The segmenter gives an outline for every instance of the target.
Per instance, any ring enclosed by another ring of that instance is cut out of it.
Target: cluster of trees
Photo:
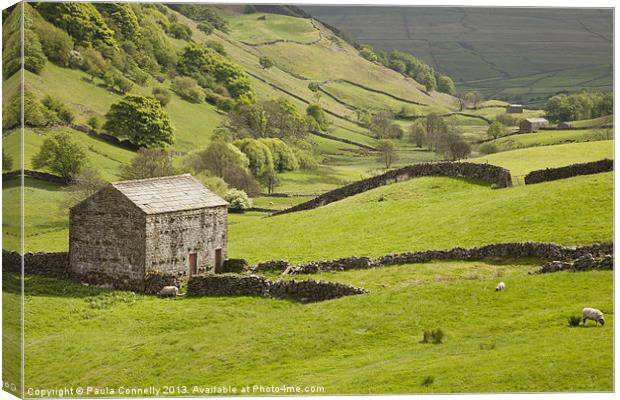
[[[456,97],[460,112],[464,110],[464,109],[471,108],[477,109],[483,100],[482,95],[477,91],[463,91],[456,93]]]
[[[382,111],[370,116],[369,120],[367,116],[362,116],[364,125],[369,129],[375,138],[380,139],[402,139],[404,136],[404,131],[402,127],[394,121],[394,114],[387,111]]]
[[[471,147],[467,141],[463,138],[458,126],[452,120],[444,118],[435,113],[431,113],[424,119],[419,119],[412,124],[409,130],[409,141],[416,144],[420,148],[425,147],[431,150],[442,153],[449,159],[454,160],[459,160],[468,157],[471,153]]]
[[[428,93],[435,90],[452,95],[456,93],[455,85],[451,78],[445,75],[440,74],[427,64],[410,54],[395,50],[388,52],[381,52],[374,50],[370,45],[362,45],[359,52],[362,57],[370,61],[379,63],[391,69],[404,74],[414,79],[424,85]]]
[[[24,90],[24,122],[26,126],[37,127],[53,126],[62,123],[72,123],[74,120],[74,114],[68,107],[57,98],[47,95],[41,100],[37,99],[29,90]],[[5,104],[2,111],[3,117],[2,129],[10,129],[21,125],[21,97],[19,93],[10,98]]]
[[[547,118],[555,122],[566,121],[570,121],[593,118],[613,114],[613,92],[608,92],[604,93],[598,92],[590,92],[584,89],[576,93],[568,95],[566,94],[561,94],[551,97],[546,103],[544,108]]]

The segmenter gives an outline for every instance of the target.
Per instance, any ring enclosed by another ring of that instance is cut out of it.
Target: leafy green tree
[[[248,157],[235,146],[230,143],[227,143],[221,140],[213,140],[206,149],[197,154],[197,158],[193,164],[193,169],[197,171],[203,170],[207,170],[219,177],[224,177],[226,170],[234,167],[247,168],[249,165]]]
[[[87,124],[91,129],[96,131],[101,128],[103,123],[102,122],[100,118],[97,116],[95,115],[88,118]]]
[[[397,161],[398,159],[397,147],[393,141],[388,139],[382,139],[377,141],[376,148],[378,152],[378,161],[383,163],[386,169],[389,169],[393,162]]]
[[[154,98],[135,95],[127,95],[122,99],[111,106],[106,116],[106,122],[103,127],[113,135],[120,138],[126,138],[132,143],[138,146],[145,147],[154,147],[173,143],[173,130],[168,115],[162,108],[160,103]]]
[[[420,83],[421,83],[425,86],[425,90],[428,92],[434,91],[437,87],[437,83],[435,77],[433,73],[429,71],[428,71],[422,75]]]
[[[361,56],[367,60],[373,62],[378,62],[379,60],[378,56],[370,46],[364,45],[360,50],[359,52],[360,56]]]
[[[45,19],[67,32],[75,41],[79,46],[85,46],[119,48],[114,36],[114,32],[108,26],[99,12],[92,3],[70,2],[41,2],[37,4],[37,9]]]
[[[269,194],[273,193],[274,188],[278,186],[280,182],[277,172],[272,168],[266,168],[259,174],[258,178],[261,183],[268,189]]]
[[[437,81],[437,87],[438,91],[452,95],[456,94],[456,88],[454,83],[453,80],[449,77],[445,75],[441,75]]]
[[[273,156],[268,146],[255,139],[247,138],[233,142],[233,144],[241,150],[247,157],[249,161],[249,168],[254,176],[260,179],[261,174],[265,171],[275,171],[274,167]]]
[[[42,100],[42,104],[57,115],[59,120],[66,123],[71,123],[74,121],[75,117],[73,113],[62,101],[57,98],[48,95]]]
[[[306,109],[306,114],[313,119],[314,119],[321,130],[326,130],[329,128],[330,122],[326,114],[320,105],[316,104],[309,104]]]
[[[197,28],[206,34],[209,35],[213,33],[214,29],[213,25],[210,22],[206,21],[201,21],[197,26]]]
[[[504,126],[501,122],[497,121],[496,121],[492,123],[491,124],[487,130],[487,135],[491,138],[496,139],[504,134],[505,130]]]
[[[477,109],[479,105],[479,104],[482,100],[482,98],[481,94],[477,91],[470,91],[465,94],[465,98],[466,104],[469,104],[473,106],[473,108]]]
[[[59,28],[44,20],[39,16],[35,20],[33,27],[37,34],[43,51],[48,59],[63,66],[68,66],[71,52],[74,46],[73,40],[71,38],[66,32]]]
[[[409,143],[415,143],[417,147],[422,148],[424,145],[426,137],[426,128],[422,120],[416,120],[409,128]]]
[[[158,177],[176,175],[176,170],[173,165],[170,152],[157,148],[140,148],[129,164],[123,165],[121,167],[120,175],[122,179],[128,180],[152,178]]]
[[[96,77],[102,77],[109,70],[110,66],[109,61],[105,60],[99,51],[91,47],[87,47],[85,48],[79,48],[78,50],[82,58],[82,63],[81,67],[87,74],[91,76],[91,81]]]
[[[446,158],[456,161],[468,157],[471,153],[471,146],[463,138],[460,134],[453,132],[449,132],[441,135],[441,143],[439,149],[445,154]]]
[[[292,171],[299,169],[299,163],[292,149],[282,140],[275,138],[263,138],[257,140],[266,145],[270,150],[273,157],[273,161],[274,167],[277,172]]]
[[[86,161],[86,155],[81,146],[73,141],[67,132],[62,131],[45,138],[39,151],[32,159],[32,164],[34,168],[39,169],[45,168],[58,175],[68,182],[72,176],[80,172]]]
[[[274,64],[272,60],[268,57],[266,56],[262,56],[259,58],[259,62],[260,66],[264,69],[268,69],[271,68]]]
[[[171,36],[176,39],[185,40],[190,40],[192,36],[192,32],[190,28],[186,25],[179,23],[173,23],[168,26],[167,33]]]
[[[119,39],[134,39],[141,34],[140,24],[134,10],[129,3],[116,3],[98,2],[92,4],[108,22],[109,26],[114,32]]]
[[[308,131],[305,118],[299,112],[293,103],[285,98],[280,98],[262,103],[262,106],[265,112],[265,136],[279,138],[288,142],[296,142],[304,140],[307,137]]]
[[[219,54],[223,56],[227,55],[224,45],[222,43],[215,40],[208,40],[204,42],[205,46],[214,50]]]

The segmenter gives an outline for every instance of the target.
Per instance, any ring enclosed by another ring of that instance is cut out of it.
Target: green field
[[[575,163],[580,163],[600,160],[606,158],[612,159],[614,150],[613,141],[609,140],[592,142],[561,144],[552,146],[534,147],[506,152],[502,152],[483,156],[469,160],[470,162],[488,163],[506,168],[510,171],[513,177],[521,177],[534,170],[549,168],[559,167]]]
[[[281,15],[271,14],[251,14],[236,16],[228,20],[230,25],[230,34],[233,38],[242,42],[255,44],[277,40],[293,41],[303,43],[310,43],[319,39],[320,37],[319,31],[314,28],[309,20]]]
[[[613,138],[613,132],[609,132],[593,129],[586,130],[569,130],[547,131],[540,131],[536,133],[522,134],[518,134],[499,138],[490,142],[497,145],[500,150],[508,150],[538,146],[547,146],[566,143],[595,141],[608,140]]]
[[[281,258],[296,262],[347,256],[379,256],[387,253],[462,246],[467,247],[497,242],[524,241],[555,242],[565,244],[589,243],[613,240],[613,185],[611,172],[528,186],[494,190],[486,186],[452,178],[421,178],[376,189],[312,210],[236,224],[230,227],[229,256],[247,258],[253,262]]]

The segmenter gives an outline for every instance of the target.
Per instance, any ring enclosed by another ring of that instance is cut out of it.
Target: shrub
[[[229,208],[233,210],[240,211],[246,210],[252,207],[252,201],[244,191],[236,189],[231,189],[226,194],[224,198],[229,204]]]
[[[485,155],[490,154],[496,153],[499,151],[499,147],[496,144],[492,143],[484,143],[477,149],[480,153]]]
[[[165,106],[170,102],[171,98],[170,92],[166,89],[162,87],[154,87],[152,90],[153,97],[157,99],[160,103],[163,108]]]
[[[441,329],[437,329],[435,330],[425,330],[423,334],[423,338],[421,342],[424,343],[441,344],[443,339],[444,335],[443,331]]]
[[[87,123],[90,128],[96,131],[96,130],[100,129],[103,123],[102,123],[101,119],[97,116],[92,116],[88,119]]]
[[[226,56],[226,51],[222,43],[219,42],[214,40],[207,40],[204,45],[214,50],[221,55]]]
[[[167,30],[167,33],[171,36],[177,39],[184,40],[188,40],[192,37],[192,32],[190,28],[183,24],[175,22],[170,25]]]
[[[268,69],[271,68],[274,64],[272,60],[268,57],[266,56],[262,56],[259,58],[259,62],[260,66],[264,69]]]
[[[187,100],[195,103],[199,103],[203,101],[204,94],[203,90],[199,87],[196,80],[190,77],[177,77],[172,80],[171,88],[175,92],[181,97]]]
[[[42,104],[57,115],[60,121],[67,123],[72,123],[75,117],[72,111],[63,104],[60,100],[49,95],[48,95],[42,100]]]
[[[201,21],[197,26],[197,28],[206,34],[209,35],[213,32],[214,28],[212,24],[210,22],[206,21]]]
[[[32,166],[37,169],[47,168],[53,173],[57,174],[67,181],[74,175],[80,172],[86,161],[86,155],[80,145],[74,142],[68,133],[64,132],[59,132],[45,138],[39,151],[32,159]]]
[[[69,65],[70,58],[73,47],[73,41],[67,33],[61,29],[41,19],[36,21],[34,28],[38,35],[43,51],[49,60],[58,63],[63,66]]]
[[[576,327],[580,325],[581,321],[581,317],[577,315],[578,316],[572,315],[574,316],[570,316],[568,319],[569,326],[574,327]]]

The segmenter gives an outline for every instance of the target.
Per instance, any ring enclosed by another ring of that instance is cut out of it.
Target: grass
[[[31,277],[26,279],[26,387],[92,386],[97,387],[187,385],[190,391],[195,385],[268,386],[291,385],[324,387],[324,394],[513,392],[518,391],[610,391],[613,387],[613,272],[564,273],[530,276],[525,273],[533,266],[516,263],[498,265],[487,262],[443,262],[391,267],[379,270],[327,274],[341,281],[367,285],[371,293],[315,304],[306,304],[252,297],[163,299],[80,286],[59,280]],[[593,305],[605,311],[608,322],[604,328],[569,328],[565,319],[586,305]],[[423,331],[440,327],[445,334],[442,345],[420,344]],[[15,276],[5,275],[8,290],[3,293],[5,301],[17,298]],[[498,295],[493,289],[499,273],[511,289]],[[591,348],[597,348],[598,357],[592,357]],[[424,382],[428,376],[434,377],[432,384]]]
[[[486,186],[452,178],[420,178],[372,190],[313,210],[240,223],[230,227],[229,238],[229,253],[231,257],[246,258],[253,262],[271,259],[286,259],[297,262],[356,255],[378,256],[393,252],[472,246],[498,242],[523,241],[553,242],[570,245],[612,240],[613,236],[613,192],[612,173],[605,173],[528,186],[494,190]]]
[[[507,168],[511,173],[513,178],[523,176],[534,170],[564,166],[569,164],[587,162],[599,160],[605,158],[613,158],[613,142],[612,140],[590,142],[562,144],[552,146],[538,147],[534,147],[506,152],[502,152],[483,156],[469,160],[468,161],[485,163],[485,162]]]
[[[547,131],[540,131],[536,133],[520,134],[499,138],[490,142],[497,145],[502,150],[508,150],[539,146],[545,146],[568,143],[596,141],[605,140],[609,140],[613,138],[613,131],[605,132],[593,129],[586,130],[569,130]]]
[[[248,43],[259,43],[277,40],[282,40],[293,41],[303,43],[310,43],[320,38],[319,32],[312,25],[309,19],[305,19],[273,14],[258,14],[239,15],[229,19],[229,23],[230,35],[237,40]]]

